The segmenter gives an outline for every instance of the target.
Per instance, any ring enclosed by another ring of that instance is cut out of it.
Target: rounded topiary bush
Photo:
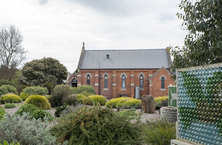
[[[107,100],[104,96],[100,95],[92,95],[83,99],[82,104],[89,105],[93,105],[93,103],[98,104],[99,103],[101,105],[106,105],[104,104],[108,101]]]
[[[108,101],[107,100],[104,96],[100,95],[91,95],[93,96],[89,96],[89,97],[93,102],[98,103],[101,105],[106,105],[104,104]]]
[[[12,93],[17,95],[18,94],[16,88],[14,86],[8,85],[2,85],[0,88],[0,96],[1,96],[8,93]]]
[[[49,102],[44,96],[38,95],[32,95],[30,96],[26,99],[25,104],[31,104],[37,107],[38,108],[42,109],[47,110],[51,109],[51,106]]]
[[[5,104],[6,103],[18,103],[22,101],[22,100],[18,95],[12,94],[8,93],[10,94],[6,94],[4,95],[0,98],[1,102],[1,103]]]
[[[126,97],[119,97],[121,98],[116,98],[109,100],[111,101],[106,102],[105,106],[109,107],[118,108],[140,108],[141,106],[141,100],[135,99],[136,98]]]
[[[22,92],[20,95],[20,98],[24,101],[27,99],[30,95],[31,94]]]
[[[141,100],[135,99],[129,99],[131,100],[127,100],[124,105],[125,105],[125,108],[134,108],[138,109],[141,108]]]

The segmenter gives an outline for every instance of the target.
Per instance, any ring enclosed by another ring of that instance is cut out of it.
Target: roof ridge
[[[144,50],[167,50],[164,48],[157,48],[159,49],[153,48],[155,49],[113,49],[101,50],[103,49],[99,50],[100,49],[96,50],[84,50],[87,51],[131,51]]]

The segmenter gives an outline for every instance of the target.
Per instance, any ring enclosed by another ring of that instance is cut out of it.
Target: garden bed
[[[160,119],[159,110],[156,110],[155,113],[151,114],[147,114],[143,113],[141,117],[141,121],[144,122],[146,122],[146,120],[153,121],[157,120],[155,119]],[[12,115],[19,109],[22,104],[23,103],[16,103],[16,108],[13,108],[5,109],[6,113],[7,112],[11,115]],[[53,107],[49,110],[45,110],[51,113],[50,114],[54,117],[55,117],[54,112],[55,114],[56,108]],[[141,112],[141,109],[136,109],[136,110],[138,113]],[[4,108],[4,104],[2,104],[0,105],[3,109]],[[104,108],[106,107],[104,106],[103,106]],[[88,106],[91,107],[93,106]]]

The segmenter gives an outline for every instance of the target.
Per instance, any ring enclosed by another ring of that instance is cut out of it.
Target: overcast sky
[[[111,49],[148,49],[165,48],[168,46],[182,46],[185,35],[187,32],[181,29],[182,20],[177,19],[176,13],[181,11],[178,6],[181,1],[171,0],[0,0],[0,27],[6,27],[10,25],[14,25],[19,28],[24,38],[23,43],[24,48],[28,51],[26,62],[35,59],[40,59],[44,57],[51,57],[59,60],[62,64],[66,66],[69,72],[73,72],[77,67],[82,46],[84,40],[86,50]]]

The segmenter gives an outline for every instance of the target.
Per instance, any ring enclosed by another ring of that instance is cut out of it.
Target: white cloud
[[[1,0],[0,5],[2,6],[0,10],[0,26],[7,26],[12,24],[19,28],[24,38],[23,44],[26,50],[28,50],[27,61],[31,61],[33,59],[40,59],[44,57],[50,57],[58,59],[67,67],[70,72],[73,72],[77,67],[83,41],[86,41],[86,49],[101,49],[154,48],[164,48],[170,45],[177,45],[182,46],[186,32],[180,29],[181,21],[177,19],[176,14],[179,10],[178,5],[180,4],[172,0],[142,0],[138,1],[134,0],[129,0],[113,1],[109,0],[105,1],[99,0],[45,0]]]

